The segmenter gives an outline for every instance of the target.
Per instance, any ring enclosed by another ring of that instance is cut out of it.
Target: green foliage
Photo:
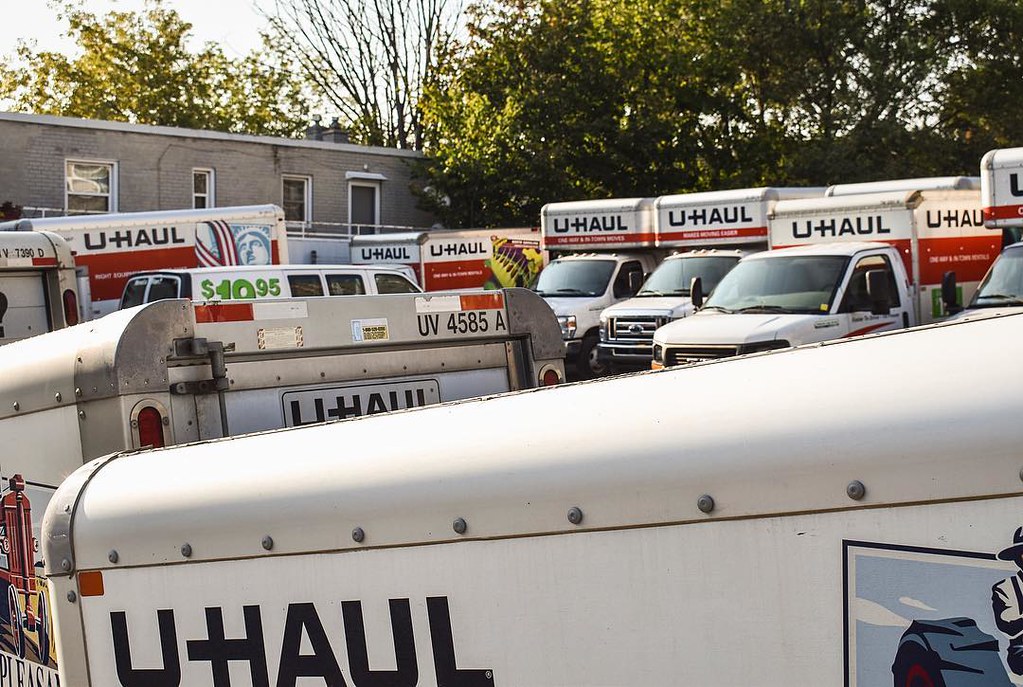
[[[1023,5],[1013,0],[508,0],[476,5],[465,44],[444,57],[440,78],[423,98],[427,159],[420,171],[431,191],[424,199],[452,226],[535,224],[545,202],[587,198],[639,196],[762,185],[812,185],[914,176],[975,174],[985,148],[1023,142],[1023,121],[1017,115],[1023,73],[1018,48],[1023,38]]]
[[[67,4],[64,11],[69,24],[68,36],[74,40],[79,53],[72,57],[53,52],[35,52],[30,45],[18,45],[17,64],[0,65],[0,93],[13,101],[15,109],[44,114],[267,135],[296,135],[302,131],[306,109],[302,87],[292,79],[287,65],[270,64],[259,51],[237,60],[227,58],[219,47],[208,43],[195,54],[186,47],[192,26],[159,0],[149,0],[143,12],[111,12],[101,18]]]

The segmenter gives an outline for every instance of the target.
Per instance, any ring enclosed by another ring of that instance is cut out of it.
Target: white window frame
[[[304,182],[304,208],[302,220],[287,220],[287,224],[291,226],[301,225],[302,229],[308,227],[312,224],[312,196],[313,179],[311,175],[291,174],[282,174],[281,181],[281,207],[284,208],[284,186],[286,181],[300,181]]]
[[[349,179],[348,184],[348,213],[347,222],[350,229],[354,224],[352,218],[352,200],[353,196],[352,189],[355,187],[367,187],[375,189],[375,195],[374,214],[376,221],[374,225],[365,225],[361,224],[358,226],[382,226],[380,221],[381,193],[381,184],[377,181],[372,181]]]
[[[118,175],[119,177],[118,160],[107,160],[80,158],[65,158],[63,182],[64,194],[64,213],[70,213],[69,196],[102,197],[108,198],[108,208],[104,213],[114,213],[118,211],[119,201],[118,203],[119,190]],[[110,167],[110,185],[108,194],[70,193],[68,179],[68,164],[101,165]]]
[[[193,209],[198,209],[195,201],[197,197],[203,195],[195,193],[195,178],[197,174],[204,174],[207,179],[206,208],[212,208],[216,207],[216,189],[215,180],[216,182],[215,170],[212,168],[197,167],[192,169],[191,192]]]

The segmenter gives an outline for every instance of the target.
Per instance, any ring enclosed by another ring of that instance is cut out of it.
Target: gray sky
[[[253,7],[254,0],[164,0],[165,7],[176,10],[182,18],[193,24],[193,36],[200,44],[209,41],[219,44],[228,57],[240,57],[261,46],[258,31],[264,22]],[[0,7],[4,8],[5,44],[10,47],[0,47],[0,53],[11,54],[17,38],[36,40],[38,49],[68,51],[73,47],[59,38],[68,26],[57,21],[57,11],[51,8],[46,0],[0,0]],[[144,7],[144,0],[82,0],[83,9],[99,15],[112,11],[138,11]]]

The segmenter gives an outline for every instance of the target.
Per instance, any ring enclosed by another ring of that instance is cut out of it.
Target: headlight
[[[658,344],[654,344],[653,349],[653,360],[659,363],[663,363],[663,358],[664,350],[663,346]]]
[[[573,314],[568,316],[558,316],[558,320],[561,330],[563,339],[572,339],[576,333],[577,325],[577,318]]]
[[[740,355],[763,352],[773,350],[788,348],[791,344],[786,340],[778,340],[767,341],[744,344],[740,347],[738,352]]]
[[[599,337],[601,341],[607,341],[609,338],[609,318],[604,315],[600,315],[599,332]]]

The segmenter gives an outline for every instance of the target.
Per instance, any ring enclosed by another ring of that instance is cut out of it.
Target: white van
[[[300,297],[411,293],[419,293],[423,290],[416,284],[413,269],[402,265],[266,265],[165,270],[138,273],[127,281],[120,303],[121,309],[169,298],[185,298],[197,301],[240,300],[259,300]]]

